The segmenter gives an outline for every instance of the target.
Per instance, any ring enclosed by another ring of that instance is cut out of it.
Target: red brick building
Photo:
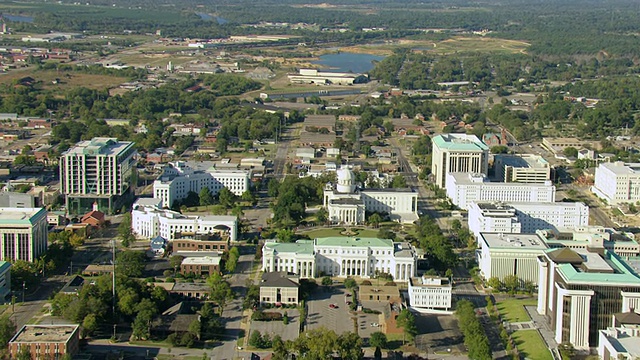
[[[9,341],[9,350],[11,358],[16,358],[22,349],[27,348],[30,352],[32,360],[48,358],[58,359],[67,354],[74,355],[79,352],[79,325],[24,325],[13,338]]]

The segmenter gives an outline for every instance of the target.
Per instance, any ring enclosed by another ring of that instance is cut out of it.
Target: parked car
[[[330,303],[329,308],[336,309],[339,307],[335,304],[331,304]]]
[[[371,323],[371,327],[379,327],[379,324],[374,322],[375,323]]]

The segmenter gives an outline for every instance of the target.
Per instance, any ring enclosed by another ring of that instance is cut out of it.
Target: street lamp
[[[25,293],[26,283],[27,282],[23,281],[22,288],[22,303],[24,303],[25,299]]]

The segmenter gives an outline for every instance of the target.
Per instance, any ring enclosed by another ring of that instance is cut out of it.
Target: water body
[[[313,64],[321,65],[322,66],[338,72],[344,72],[365,73],[374,68],[373,61],[380,61],[385,57],[368,54],[352,53],[338,53],[336,54],[329,54],[320,56],[320,60],[314,61]]]
[[[6,14],[2,14],[2,17],[8,21],[17,22],[32,23],[34,20],[34,18],[29,16],[15,15]]]
[[[197,12],[196,15],[197,15],[203,20],[204,20],[208,21],[213,19],[213,17],[211,15],[204,13]]]
[[[197,12],[196,15],[198,15],[202,20],[209,21],[215,19],[217,23],[221,25],[224,24],[228,23],[228,20],[221,17],[215,16],[209,15],[211,14]]]

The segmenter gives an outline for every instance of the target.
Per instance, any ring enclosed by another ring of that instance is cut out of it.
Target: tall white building
[[[409,278],[408,287],[409,302],[411,307],[425,308],[429,309],[448,310],[451,308],[452,300],[452,285],[449,279],[445,278],[423,275],[422,277],[416,278]]]
[[[546,181],[551,179],[551,169],[549,164],[542,156],[526,154],[512,155],[502,155],[494,155],[494,167],[495,176],[499,181],[508,182],[535,183],[543,184]]]
[[[391,220],[407,223],[411,223],[418,219],[417,210],[418,193],[410,188],[402,189],[387,188],[383,189],[357,189],[353,172],[347,168],[342,168],[337,171],[337,184],[327,184],[324,191],[324,205],[328,212],[329,221],[336,223],[353,224],[360,224],[365,222],[365,212],[389,213]]]
[[[595,181],[592,190],[596,195],[610,204],[633,203],[640,201],[640,163],[632,163],[615,162],[611,163],[602,163],[596,168],[595,177]]]
[[[310,240],[300,240],[295,243],[266,242],[263,247],[263,256],[262,271],[267,272],[285,271],[297,274],[302,278],[311,278],[326,275],[340,277],[352,277],[372,278],[376,273],[386,273],[392,275],[395,281],[405,281],[414,276],[416,269],[417,254],[414,248],[408,243],[396,243],[388,239],[336,237],[329,237]]]
[[[32,262],[39,256],[45,253],[47,249],[48,235],[47,211],[43,208],[0,208],[0,255],[2,260],[7,261],[21,260]]]
[[[82,141],[63,153],[59,159],[60,181],[60,189],[65,198],[67,209],[70,213],[80,214],[92,209],[94,202],[98,204],[99,210],[110,213],[119,208],[126,200],[132,196],[133,192],[130,188],[135,186],[132,176],[135,170],[135,162],[134,157],[135,151],[133,142],[118,141],[114,138],[93,138],[92,140]]]
[[[452,172],[488,174],[489,147],[482,142],[479,138],[474,135],[462,134],[443,134],[432,137],[432,166],[431,171],[435,180],[435,184],[441,188],[445,187],[447,174]]]
[[[186,198],[189,192],[199,193],[203,188],[208,187],[213,195],[217,194],[222,188],[226,188],[238,196],[250,189],[250,171],[241,170],[225,169],[218,170],[212,167],[204,171],[195,169],[187,163],[179,161],[179,162],[172,163],[163,169],[163,173],[158,180],[154,181],[153,188],[154,198],[162,199],[164,206],[171,207],[174,202]]]
[[[451,200],[453,204],[463,209],[467,209],[472,202],[498,201],[505,202],[555,202],[555,187],[549,180],[543,184],[489,182],[487,178],[481,174],[465,173],[447,173],[446,191],[447,195]]]
[[[572,228],[588,225],[589,217],[589,207],[580,202],[560,202],[526,203],[474,202],[469,204],[468,224],[470,229],[476,237],[482,232],[515,233],[533,233],[537,230],[547,229]]]
[[[160,236],[166,240],[173,241],[176,233],[209,234],[217,234],[223,236],[228,236],[230,241],[237,241],[237,218],[234,216],[215,216],[211,215],[203,216],[194,216],[184,215],[180,213],[162,208],[162,204],[161,200],[153,198],[141,198],[133,206],[132,213],[132,227],[133,231],[137,236],[151,239]]]
[[[479,247],[476,253],[481,276],[486,280],[495,277],[502,281],[506,276],[515,275],[522,280],[537,283],[539,274],[538,273],[537,257],[543,254],[543,251],[549,247],[538,234],[513,234],[491,233],[481,233],[478,239]]]

